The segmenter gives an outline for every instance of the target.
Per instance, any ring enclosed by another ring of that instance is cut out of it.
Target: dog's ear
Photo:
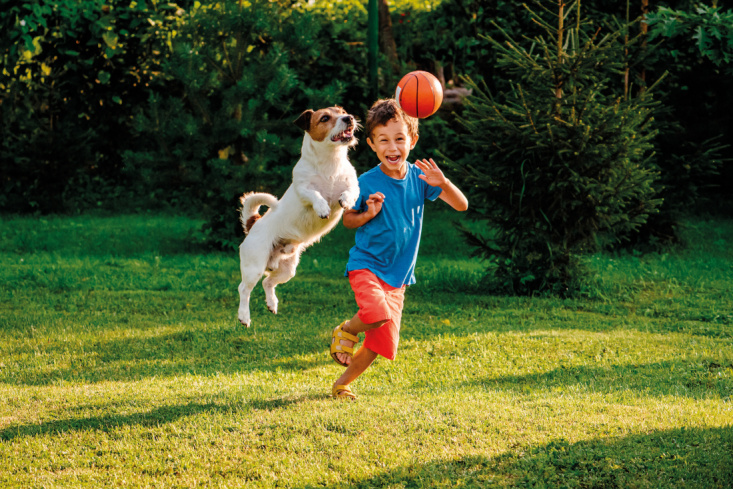
[[[311,118],[315,111],[309,109],[305,111],[294,121],[295,125],[305,131],[309,131]]]

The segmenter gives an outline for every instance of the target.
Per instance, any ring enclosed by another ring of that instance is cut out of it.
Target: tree
[[[583,279],[579,256],[640,226],[660,204],[655,186],[657,174],[652,158],[654,100],[652,87],[636,96],[624,97],[624,28],[605,33],[603,28],[581,18],[580,2],[566,5],[563,0],[555,0],[555,12],[538,2],[540,13],[528,8],[535,23],[543,28],[545,34],[524,42],[514,40],[504,31],[506,42],[484,37],[499,52],[499,69],[511,82],[512,88],[493,97],[486,86],[467,78],[466,82],[474,90],[459,121],[464,129],[461,139],[470,156],[453,165],[463,171],[474,218],[486,224],[484,231],[462,229],[481,257],[487,259],[506,290],[519,294],[548,290],[566,293]]]

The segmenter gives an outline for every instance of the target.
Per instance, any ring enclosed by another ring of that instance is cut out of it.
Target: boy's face
[[[377,125],[373,130],[371,136],[366,139],[369,145],[377,155],[382,164],[381,168],[384,173],[391,177],[400,179],[405,177],[406,171],[406,164],[409,153],[414,147],[417,141],[417,136],[413,140],[409,135],[407,125],[403,122],[396,119],[392,119],[384,125]]]

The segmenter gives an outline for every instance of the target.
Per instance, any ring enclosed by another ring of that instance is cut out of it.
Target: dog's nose
[[[354,125],[354,117],[351,115],[345,115],[347,116],[343,116],[342,119],[348,126],[350,126]]]

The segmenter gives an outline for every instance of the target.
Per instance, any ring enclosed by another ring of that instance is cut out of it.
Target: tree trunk
[[[647,43],[647,39],[648,25],[643,18],[640,25],[642,37],[642,47],[641,45],[642,52],[646,50]],[[640,74],[641,86],[640,93],[643,93],[645,89],[646,79],[646,70],[642,67]],[[646,16],[649,11],[649,0],[642,0],[641,10],[642,16]]]
[[[564,19],[564,9],[565,5],[564,0],[558,0],[559,13],[558,16],[558,24],[557,57],[558,65],[563,63],[564,52],[563,49]],[[555,82],[555,110],[558,115],[559,113],[561,100],[563,95],[562,84],[562,80],[559,74],[559,66],[558,68],[558,73]]]
[[[399,70],[399,65],[396,45],[393,34],[392,27],[392,23],[389,8],[388,0],[378,0],[379,14],[379,37],[380,47],[382,51],[387,57],[393,72],[397,73]]]

